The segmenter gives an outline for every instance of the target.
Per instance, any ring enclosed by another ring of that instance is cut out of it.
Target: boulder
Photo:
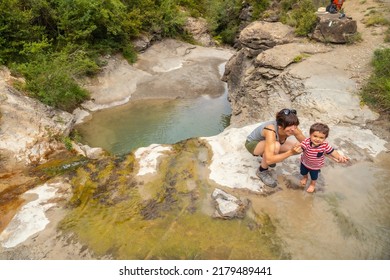
[[[318,22],[315,29],[311,35],[311,38],[319,42],[332,43],[342,44],[350,42],[350,38],[357,33],[357,25],[356,21],[351,19],[347,17],[343,14],[332,14],[328,13],[318,15]]]
[[[279,22],[275,22],[255,21],[247,26],[244,30],[241,31],[239,38],[239,42],[242,47],[248,50],[247,54],[249,58],[257,55],[261,52],[265,50],[269,49],[277,45],[289,43],[294,40],[294,30],[290,27]]]
[[[212,198],[213,198],[215,202],[216,210],[214,217],[218,218],[227,219],[240,218],[244,218],[246,210],[250,202],[247,200],[242,201],[234,196],[227,193],[219,189],[215,189],[212,194]]]
[[[103,157],[108,153],[102,149],[103,148],[97,147],[91,147],[87,145],[82,145],[84,144],[72,142],[72,148],[77,154],[81,155],[90,159],[99,159]]]

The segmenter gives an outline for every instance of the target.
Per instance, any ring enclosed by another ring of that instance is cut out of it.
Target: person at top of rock
[[[301,161],[300,172],[303,177],[300,182],[302,187],[306,187],[308,179],[308,174],[310,174],[311,181],[309,187],[307,188],[307,192],[314,192],[319,173],[321,168],[325,163],[325,155],[329,155],[331,159],[335,160],[336,162],[343,163],[347,162],[350,159],[338,153],[326,140],[329,134],[329,128],[326,124],[320,123],[314,123],[310,128],[310,136],[301,142],[301,146],[303,150],[301,157]]]
[[[340,12],[341,8],[342,10],[343,2],[344,4],[345,0],[330,0],[330,4],[326,7],[326,11],[333,14],[336,13]]]
[[[346,1],[344,0],[332,0],[332,2],[335,6],[336,4],[337,11],[340,11],[344,2]]]
[[[255,174],[263,181],[261,182],[270,187],[277,187],[277,182],[273,177],[268,167],[274,167],[276,163],[281,162],[292,155],[296,155],[302,152],[302,149],[299,142],[303,141],[305,137],[302,132],[298,127],[299,121],[296,110],[292,109],[283,109],[276,114],[276,118],[262,123],[250,133],[247,137],[245,144],[246,149],[254,156],[261,156],[261,160],[260,165]],[[297,140],[291,139],[286,139],[290,136],[294,136]]]

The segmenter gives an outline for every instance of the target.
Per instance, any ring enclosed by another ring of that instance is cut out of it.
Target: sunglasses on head
[[[282,111],[285,115],[289,115],[290,113],[296,115],[297,113],[298,112],[294,109],[283,109]]]

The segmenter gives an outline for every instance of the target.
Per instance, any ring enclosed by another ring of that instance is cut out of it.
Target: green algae
[[[87,163],[89,159],[83,158],[85,157],[71,155],[68,155],[53,159],[52,159],[38,166],[29,172],[36,176],[53,177],[61,175],[75,171],[78,167],[83,165]]]
[[[227,220],[213,218],[211,211],[205,210],[205,205],[212,209],[210,194],[216,186],[206,180],[208,171],[203,158],[206,153],[210,162],[211,155],[205,143],[192,139],[173,145],[173,150],[160,158],[157,175],[145,182],[136,177],[137,166],[133,153],[121,158],[106,158],[99,161],[91,162],[79,168],[72,179],[73,195],[69,203],[70,212],[60,225],[62,230],[76,234],[77,238],[99,256],[109,256],[115,259],[276,259],[285,257],[280,246],[280,242],[269,218],[265,215],[251,215],[255,218]],[[147,192],[146,196],[141,192]]]

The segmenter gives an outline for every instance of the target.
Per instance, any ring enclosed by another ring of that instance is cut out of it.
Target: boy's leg
[[[302,179],[300,181],[301,186],[304,187],[306,186],[308,179],[308,175],[304,175]]]
[[[308,180],[308,177],[309,169],[305,168],[307,167],[305,166],[301,163],[300,168],[300,173],[303,177],[300,181],[301,186],[304,187],[305,187]]]
[[[311,170],[310,172],[311,182],[307,190],[307,192],[312,193],[315,191],[316,184],[320,170]]]
[[[311,180],[311,182],[307,190],[306,191],[310,193],[314,192],[315,190],[316,180]]]

